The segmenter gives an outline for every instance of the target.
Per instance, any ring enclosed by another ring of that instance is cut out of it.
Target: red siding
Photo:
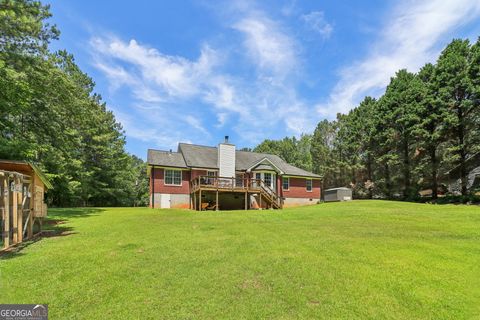
[[[288,198],[306,198],[319,199],[320,197],[321,188],[320,180],[312,180],[312,191],[308,192],[306,189],[306,178],[296,178],[290,177],[289,190],[282,190],[282,196]]]
[[[154,189],[153,187],[155,193],[180,194],[189,194],[190,190],[190,171],[182,171],[182,186],[173,186],[164,184],[164,168],[154,168],[154,183]]]
[[[207,170],[194,170],[194,168],[191,172],[191,176],[192,180],[199,176],[206,175],[207,175]]]

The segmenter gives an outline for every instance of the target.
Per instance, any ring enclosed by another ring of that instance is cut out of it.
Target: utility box
[[[352,189],[344,187],[339,187],[341,188],[334,188],[328,189],[324,191],[324,201],[326,202],[341,201],[348,201],[352,200]]]

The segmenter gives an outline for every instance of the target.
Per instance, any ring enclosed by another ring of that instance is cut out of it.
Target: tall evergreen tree
[[[418,147],[417,150],[421,155],[422,160],[420,171],[422,175],[426,176],[432,190],[432,198],[437,200],[438,194],[438,189],[439,185],[438,181],[440,166],[442,162],[442,156],[440,151],[445,141],[446,127],[442,119],[446,116],[443,104],[438,101],[438,88],[434,80],[435,74],[435,66],[432,64],[426,64],[420,71],[418,76],[421,81],[421,107],[419,110],[420,120],[414,128],[416,138]]]
[[[461,193],[467,195],[467,167],[466,162],[469,156],[471,156],[478,147],[479,140],[478,138],[479,134],[475,119],[475,86],[474,81],[471,76],[475,69],[471,64],[475,57],[475,49],[471,50],[470,45],[468,40],[455,39],[442,52],[437,62],[435,70],[435,76],[436,86],[438,89],[439,101],[448,111],[444,120],[446,125],[449,129],[449,138],[450,142],[447,154],[447,161],[452,165],[458,165],[460,169]]]
[[[421,94],[421,83],[416,75],[405,70],[399,70],[391,81],[386,90],[385,94],[382,98],[384,107],[382,113],[383,121],[387,121],[388,127],[385,137],[387,142],[396,147],[397,156],[395,158],[398,162],[401,173],[401,179],[403,182],[403,197],[406,199],[414,195],[414,190],[412,187],[412,171],[413,165],[412,161],[415,149],[415,140],[413,132],[416,124],[420,122],[419,113]]]
[[[335,125],[327,120],[324,120],[319,122],[314,132],[312,139],[312,144],[310,149],[312,160],[313,173],[314,172],[322,176],[323,190],[334,184],[334,177],[332,172],[334,168],[332,164],[333,156],[333,146],[335,138]]]

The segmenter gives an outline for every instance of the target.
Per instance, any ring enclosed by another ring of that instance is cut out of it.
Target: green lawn
[[[185,210],[155,210],[144,208],[86,209],[50,209],[48,218],[57,220],[61,224],[46,226],[64,232],[63,236],[45,238],[29,245],[16,253],[0,257],[0,303],[49,303],[50,319],[124,319],[137,318],[160,319],[285,319],[300,318],[455,319],[480,319],[480,206],[433,205],[378,201],[353,201],[274,211],[193,212]]]

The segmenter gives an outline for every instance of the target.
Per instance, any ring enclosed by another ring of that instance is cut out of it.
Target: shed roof
[[[46,189],[52,189],[53,187],[51,183],[48,179],[38,167],[34,164],[26,161],[14,160],[6,160],[0,159],[0,169],[4,168],[3,169],[11,171],[29,172],[33,172],[37,175],[44,185]]]
[[[336,191],[341,190],[345,191],[349,191],[352,189],[345,187],[336,187],[338,188],[334,188],[326,189],[325,192],[330,191]]]

